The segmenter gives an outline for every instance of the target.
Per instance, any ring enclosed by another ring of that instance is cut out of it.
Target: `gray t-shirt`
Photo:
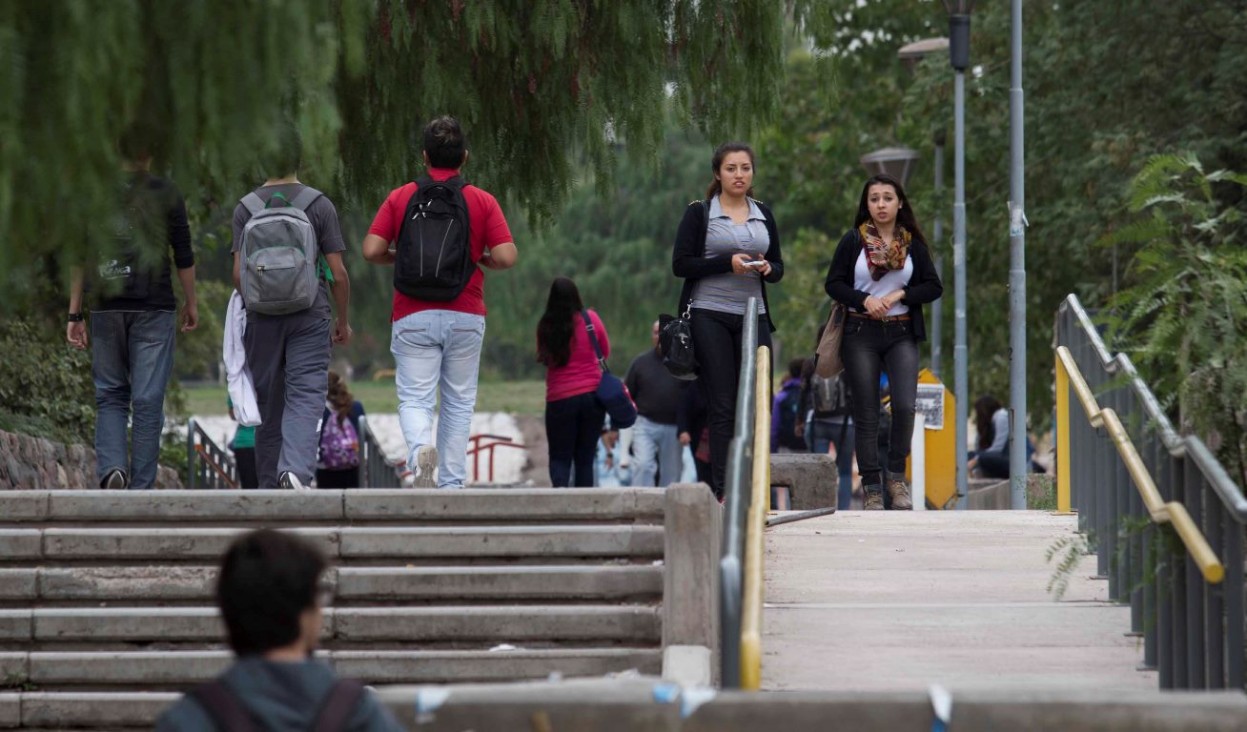
[[[765,216],[753,200],[749,198],[749,218],[744,224],[737,224],[721,208],[719,197],[715,196],[709,204],[705,257],[710,257],[743,253],[762,258],[771,246]],[[767,313],[762,295],[761,275],[755,271],[741,275],[730,273],[709,276],[698,280],[693,290],[690,307],[744,316],[748,297],[757,297],[760,313]]]
[[[277,732],[304,732],[310,729],[336,679],[332,670],[321,661],[279,662],[255,657],[237,660],[221,677],[261,729]],[[216,732],[216,727],[208,713],[196,701],[184,696],[161,716],[156,727],[157,732]],[[366,691],[349,718],[345,729],[349,732],[397,732],[403,729],[370,691]]]
[[[321,255],[345,251],[345,245],[336,208],[328,196],[322,195],[308,207],[306,213],[316,233]],[[301,183],[265,186],[255,189],[255,193],[267,204],[273,196],[279,193],[289,201],[293,201],[307,186]],[[294,314],[299,316],[310,315],[326,320],[332,317],[329,300],[328,283],[322,280],[317,299],[309,310]],[[251,215],[246,207],[240,202],[235,208],[232,222],[233,238],[232,252],[237,252],[241,245],[242,232]],[[287,317],[248,313],[248,317],[260,318]]]

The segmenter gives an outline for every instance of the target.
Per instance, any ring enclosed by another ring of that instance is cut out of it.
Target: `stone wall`
[[[83,445],[67,445],[46,439],[0,431],[0,490],[49,489],[94,489],[99,487],[95,477],[96,461],[94,449]],[[184,487],[181,478],[172,468],[160,466],[155,487],[165,489],[180,489]]]

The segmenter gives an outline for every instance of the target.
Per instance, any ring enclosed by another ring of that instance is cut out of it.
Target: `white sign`
[[[941,430],[944,426],[945,387],[940,384],[918,384],[915,407],[917,413],[925,416],[925,428],[929,430]]]

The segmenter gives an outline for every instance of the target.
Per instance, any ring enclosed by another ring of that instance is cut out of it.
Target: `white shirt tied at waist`
[[[243,337],[246,327],[246,310],[240,294],[234,290],[228,303],[224,327],[223,348],[223,359],[226,371],[228,393],[233,406],[235,418],[240,426],[257,426],[262,424],[251,374],[247,366],[243,344]]]

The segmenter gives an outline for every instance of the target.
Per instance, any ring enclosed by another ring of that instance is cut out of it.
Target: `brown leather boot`
[[[882,485],[877,484],[863,486],[863,489],[865,497],[864,510],[884,510],[884,498]]]
[[[887,488],[891,501],[891,510],[912,510],[913,506],[909,487],[902,479],[889,479],[887,483]]]

